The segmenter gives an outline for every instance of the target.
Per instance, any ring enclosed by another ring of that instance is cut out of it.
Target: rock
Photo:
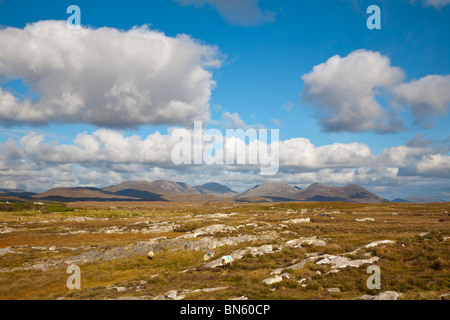
[[[431,233],[429,232],[423,232],[419,234],[420,237],[424,237],[428,235],[429,234]]]
[[[356,298],[352,299],[355,300],[372,300],[370,299],[374,296],[368,295],[363,295],[361,296],[360,296]]]
[[[373,296],[369,295],[363,295],[359,297],[352,299],[355,300],[397,300],[400,295],[400,294],[394,291],[385,291]]]
[[[241,296],[241,297],[229,299],[232,300],[248,300],[248,297],[244,296]]]
[[[290,277],[291,276],[287,273],[285,273],[281,275],[277,275],[273,277],[265,279],[262,282],[268,285],[269,285],[280,282],[284,279],[289,279]]]
[[[316,262],[316,264],[320,265],[325,264],[332,264],[331,268],[336,269],[342,269],[348,267],[348,266],[353,267],[359,267],[362,265],[367,264],[371,264],[379,260],[379,258],[377,257],[373,257],[369,259],[360,259],[352,260],[348,258],[341,256],[328,255],[324,255],[322,259]]]
[[[127,290],[127,288],[125,287],[110,286],[106,287],[106,288],[110,290],[114,289],[118,291],[116,292],[123,292]]]
[[[66,263],[80,263],[89,262],[101,259],[105,256],[102,252],[94,251],[89,251],[87,252],[81,253],[81,254],[69,257],[66,259]]]
[[[15,252],[10,248],[12,247],[7,247],[5,248],[0,248],[0,256],[2,256],[6,254],[13,253]]]
[[[365,218],[361,219],[355,219],[355,221],[360,222],[371,221],[375,221],[375,219],[371,218]]]
[[[338,288],[329,288],[328,287],[327,292],[332,293],[339,293],[342,291]]]
[[[450,300],[450,294],[443,294],[440,296],[442,300]]]
[[[287,241],[284,246],[285,246],[293,248],[298,248],[302,246],[304,244],[316,246],[326,246],[326,245],[325,241],[321,240],[319,240],[315,237],[311,237],[309,238],[301,238],[293,240]]]
[[[282,222],[285,223],[289,223],[296,224],[303,223],[307,223],[311,222],[309,217],[304,219],[295,219],[284,221]]]
[[[168,292],[164,295],[168,298],[174,300],[181,300],[185,297],[184,295],[178,296],[178,291],[174,290],[172,290]]]
[[[386,291],[381,293],[380,293],[375,296],[371,299],[369,300],[397,300],[400,295],[400,294],[394,291]]]
[[[273,252],[274,249],[272,245],[263,245],[263,246],[255,248],[251,248],[250,251],[250,253],[254,256],[259,256],[267,254]]]
[[[382,240],[380,241],[376,241],[369,244],[365,246],[364,247],[364,248],[368,248],[377,246],[381,244],[391,244],[395,243],[395,241],[389,240]]]

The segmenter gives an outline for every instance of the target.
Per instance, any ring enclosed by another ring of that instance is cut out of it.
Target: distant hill
[[[264,184],[256,186],[246,191],[238,197],[244,199],[264,198],[269,199],[275,201],[291,201],[295,199],[295,195],[299,192],[300,189],[291,185],[287,183],[264,183]]]
[[[423,197],[419,196],[411,196],[404,199],[411,203],[435,203],[446,202],[444,201],[439,199]]]
[[[388,202],[388,200],[382,198],[372,193],[360,186],[353,184],[343,187],[339,187],[329,186],[318,183],[313,184],[304,189],[300,189],[289,184],[285,183],[267,183],[260,186],[257,186],[243,193],[240,197],[249,199],[254,198],[258,198],[269,199],[273,201],[338,201],[358,203],[377,203]]]
[[[19,189],[6,189],[0,188],[0,196],[5,197],[11,197],[28,198],[36,194],[36,193],[26,191]]]
[[[20,190],[0,189],[0,198],[42,199],[42,200],[67,202],[74,201],[196,201],[200,202],[221,201],[233,202],[237,201],[270,202],[308,201],[314,202],[335,201],[358,203],[383,203],[388,201],[358,185],[354,184],[338,187],[315,183],[303,189],[287,183],[275,183],[271,182],[256,186],[242,193],[238,193],[226,186],[213,182],[193,187],[185,183],[166,180],[159,180],[154,182],[142,181],[128,181],[101,189],[95,188],[56,188],[37,194]],[[410,197],[403,199],[397,198],[391,202],[409,202],[413,203],[442,202],[442,200],[420,197]]]
[[[391,201],[393,203],[412,203],[412,202],[405,199],[399,198],[397,198]]]
[[[237,192],[234,191],[228,187],[220,184],[218,183],[207,183],[199,186],[195,186],[195,189],[199,191],[201,194],[218,195],[216,196],[232,197],[237,195]]]
[[[101,190],[118,194],[133,196],[139,196],[139,194],[147,198],[155,198],[155,199],[164,195],[181,194],[201,194],[198,190],[193,187],[181,182],[177,182],[164,180],[153,181],[155,182],[139,181],[133,181],[123,182],[117,185],[111,186]]]
[[[57,188],[51,189],[45,192],[33,195],[32,198],[51,201],[67,202],[78,201],[135,201],[139,199],[127,196],[121,195],[95,188],[86,188],[78,187],[76,188]]]
[[[342,187],[329,186],[318,183],[314,183],[308,187],[299,191],[296,196],[296,200],[309,201],[340,201],[358,203],[379,203],[388,202],[388,200],[382,198],[360,186],[355,184],[352,184]]]

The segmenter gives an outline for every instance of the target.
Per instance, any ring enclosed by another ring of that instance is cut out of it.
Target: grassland
[[[383,291],[395,291],[401,294],[399,299],[440,299],[450,292],[450,204],[388,204],[367,205],[343,203],[258,203],[138,202],[88,202],[68,204],[68,207],[55,205],[46,207],[24,206],[16,210],[3,209],[0,213],[0,299],[153,299],[157,298],[214,299],[230,299],[242,297],[254,299],[351,299],[364,295],[375,295]],[[381,271],[381,290],[368,289],[366,285],[368,263],[358,267],[333,268],[333,265],[316,263],[328,255],[342,257],[353,260],[374,257]],[[217,258],[249,248],[271,245],[272,251],[255,255],[249,250],[228,269],[206,267],[203,257],[210,242]],[[69,263],[75,263],[81,268],[81,290],[69,290],[65,284],[69,276],[66,272]],[[326,242],[325,247],[306,243],[300,246],[286,246],[290,240],[312,238]],[[283,280],[269,285],[262,281],[273,276],[278,268],[285,268]],[[312,256],[319,258],[306,262],[302,268],[293,269],[289,267]],[[366,248],[369,243],[387,239],[394,242]],[[149,245],[155,252],[154,260],[147,259],[145,252]],[[295,223],[295,219],[307,219],[311,222]],[[99,258],[89,259],[91,252],[97,253]],[[328,292],[328,288],[338,288],[337,292]],[[355,220],[372,218],[364,221]]]

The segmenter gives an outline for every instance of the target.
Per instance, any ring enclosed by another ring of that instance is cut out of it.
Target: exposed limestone
[[[290,277],[291,276],[287,273],[284,273],[284,274],[273,276],[275,277],[268,278],[263,280],[262,282],[268,285],[269,285],[280,282],[285,279],[289,279]]]
[[[11,247],[7,247],[5,248],[0,248],[0,256],[2,256],[6,254],[13,253],[14,253],[14,252]]]
[[[379,260],[379,258],[378,257],[374,257],[367,259],[360,259],[352,260],[342,256],[326,255],[324,255],[322,259],[316,262],[317,265],[327,264],[331,265],[332,270],[333,269],[342,269],[348,267],[355,267],[357,268],[365,264],[371,264]]]
[[[302,223],[307,223],[311,222],[309,217],[304,219],[295,219],[284,221],[282,222],[285,223],[297,224]]]
[[[152,300],[183,300],[188,294],[204,292],[206,293],[221,290],[227,289],[229,287],[218,287],[216,288],[211,288],[199,289],[191,290],[187,289],[183,290],[171,290],[164,294],[156,297]]]
[[[309,245],[318,246],[326,246],[326,245],[325,241],[321,240],[318,240],[317,237],[311,237],[309,238],[301,238],[293,240],[287,241],[284,246],[286,247],[297,248],[298,248],[305,244]]]
[[[363,295],[354,299],[355,300],[397,300],[400,295],[402,295],[397,292],[393,291],[385,291],[373,296],[369,295]]]

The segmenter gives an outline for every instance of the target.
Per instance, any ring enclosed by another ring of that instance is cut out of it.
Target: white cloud
[[[41,21],[26,26],[24,29],[8,28],[0,30],[0,82],[20,78],[30,90],[40,96],[37,102],[30,99],[20,100],[11,93],[0,89],[0,121],[7,124],[22,123],[44,124],[49,122],[72,123],[88,123],[101,126],[114,127],[122,127],[146,124],[182,124],[191,123],[195,120],[209,120],[209,103],[211,92],[215,84],[208,68],[220,66],[219,54],[216,47],[200,44],[186,35],[179,35],[173,38],[144,27],[123,31],[112,28],[69,30],[64,21]]]
[[[281,108],[285,109],[287,111],[293,110],[291,109],[295,106],[294,103],[290,102],[286,102]]]
[[[37,161],[41,161],[49,163],[72,164],[85,164],[89,166],[104,162],[116,164],[121,163],[127,163],[163,165],[168,164],[171,160],[170,156],[173,145],[169,135],[162,135],[158,132],[148,136],[144,139],[136,135],[128,137],[124,136],[118,132],[106,129],[100,129],[90,135],[86,133],[78,134],[72,145],[61,145],[54,142],[46,142],[43,135],[35,134],[28,135],[20,139],[20,146],[27,158]]]
[[[450,4],[450,0],[422,0],[425,6],[432,6],[439,9],[449,4]]]
[[[237,25],[249,26],[262,24],[275,21],[275,13],[271,11],[261,9],[258,5],[259,0],[173,0],[184,6],[190,5],[199,6],[207,4],[215,8],[222,17],[229,23]]]
[[[224,112],[222,115],[221,123],[222,127],[230,129],[245,129],[248,127],[242,119],[241,119],[239,114],[237,113]]]
[[[430,155],[425,157],[418,163],[416,167],[416,171],[418,175],[422,175],[440,177],[450,177],[450,156],[438,154],[433,154],[435,155]]]
[[[416,122],[418,124],[426,124],[429,117],[438,114],[444,117],[447,113],[450,105],[450,75],[444,76],[434,75],[430,75],[423,78],[396,86],[393,91],[397,102],[402,103],[410,107],[415,116]]]
[[[92,133],[81,133],[69,144],[59,143],[55,137],[47,137],[39,133],[31,133],[19,138],[11,138],[0,145],[0,188],[22,188],[33,191],[43,191],[52,187],[67,186],[81,186],[102,187],[128,180],[152,180],[165,179],[187,182],[194,185],[213,181],[217,181],[241,191],[251,186],[269,181],[283,181],[298,185],[305,186],[317,181],[328,184],[341,185],[352,183],[360,184],[370,189],[376,187],[386,193],[380,195],[391,199],[402,195],[413,195],[409,191],[409,186],[427,182],[427,190],[423,193],[432,196],[434,192],[450,187],[447,180],[450,176],[450,158],[447,154],[449,148],[433,148],[420,143],[415,146],[397,146],[385,150],[377,155],[364,143],[338,143],[316,147],[309,139],[297,138],[279,142],[280,162],[280,172],[272,178],[259,176],[260,165],[173,165],[171,155],[173,144],[170,134],[162,134],[156,132],[146,137],[135,135],[127,136],[118,131],[107,129],[100,129]],[[246,152],[246,164],[249,160],[249,150],[265,142],[255,140],[246,143],[234,137],[224,145],[227,157],[229,148],[236,146],[238,152]],[[391,197],[395,191],[396,196]]]
[[[390,117],[377,101],[376,96],[382,94],[381,90],[386,89],[402,81],[404,77],[403,71],[399,68],[390,66],[390,60],[379,53],[365,50],[357,50],[342,58],[337,55],[332,57],[326,62],[314,67],[311,73],[301,76],[305,84],[302,95],[303,99],[316,107],[319,111],[320,123],[326,131],[341,131],[360,132],[367,131],[390,132],[402,130],[403,126],[398,119]]]

